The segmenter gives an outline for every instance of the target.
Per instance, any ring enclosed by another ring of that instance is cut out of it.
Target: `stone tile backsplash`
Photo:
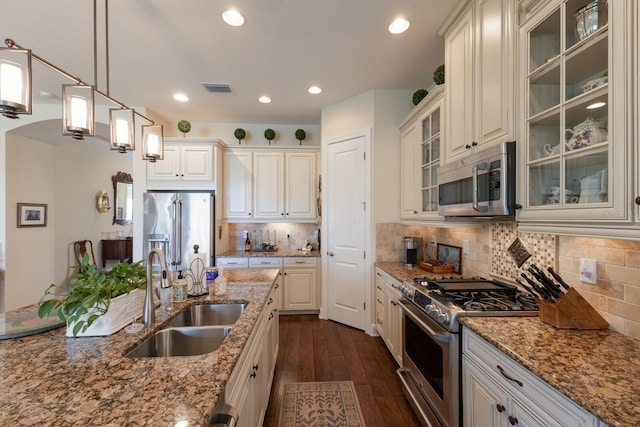
[[[610,324],[610,328],[640,340],[640,241],[575,237],[519,232],[515,222],[490,222],[480,223],[475,227],[440,228],[425,226],[406,225],[397,223],[382,223],[376,225],[376,260],[386,262],[404,262],[405,253],[403,240],[405,236],[422,237],[426,246],[435,235],[437,242],[459,247],[463,247],[463,240],[469,240],[469,254],[462,254],[462,276],[494,276],[512,281],[533,262],[542,268],[553,266],[569,285],[577,289],[585,298]],[[593,285],[581,282],[579,272],[581,257],[598,261],[597,284]],[[516,238],[520,240],[532,255],[519,269],[507,249]]]
[[[318,224],[296,223],[228,223],[228,250],[244,250],[244,232],[247,231],[256,236],[259,242],[261,234],[264,242],[269,235],[269,240],[275,242],[277,247],[285,249],[301,249],[306,239],[313,245],[313,249],[318,249],[318,241],[317,232],[320,228]],[[290,238],[287,240],[287,231],[290,231]]]

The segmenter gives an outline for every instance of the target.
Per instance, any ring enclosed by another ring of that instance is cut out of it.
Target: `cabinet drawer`
[[[225,268],[248,268],[248,258],[244,257],[222,257],[217,259],[217,266]]]
[[[282,267],[282,257],[249,257],[249,268],[278,268]]]
[[[315,267],[317,266],[317,262],[316,258],[308,257],[285,257],[284,260],[284,266],[306,266]]]

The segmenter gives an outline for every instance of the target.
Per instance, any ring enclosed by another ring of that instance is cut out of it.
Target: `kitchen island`
[[[462,320],[464,325],[506,355],[524,367],[611,427],[640,426],[640,387],[640,342],[610,330],[591,330],[557,329],[533,317],[469,317]]]
[[[77,426],[136,426],[140,425],[161,426],[206,426],[237,362],[245,347],[277,278],[278,269],[224,271],[228,285],[228,294],[223,296],[190,298],[182,303],[175,303],[172,311],[168,313],[160,308],[156,310],[156,325],[136,334],[128,334],[123,330],[106,337],[66,338],[64,327],[31,336],[0,341],[0,420],[0,425]],[[181,357],[129,359],[126,353],[163,326],[183,308],[203,302],[228,303],[248,303],[246,309],[218,349],[205,355]]]

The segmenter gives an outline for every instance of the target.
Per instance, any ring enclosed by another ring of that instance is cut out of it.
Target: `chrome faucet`
[[[162,274],[162,278],[166,278],[168,288],[172,286],[172,282],[171,275],[169,271],[164,253],[160,248],[152,248],[149,253],[147,264],[147,284],[143,309],[143,321],[144,325],[149,326],[155,323],[155,305],[153,297],[153,291],[152,274],[154,254],[157,254],[161,262]]]

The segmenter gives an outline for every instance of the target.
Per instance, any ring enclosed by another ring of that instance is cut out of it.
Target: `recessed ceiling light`
[[[267,96],[260,96],[258,99],[258,101],[262,103],[267,104],[271,102],[271,98]]]
[[[222,13],[222,17],[225,23],[232,26],[242,26],[244,23],[244,17],[237,11],[233,9],[230,9]]]
[[[596,102],[592,104],[591,104],[586,107],[586,109],[595,109],[600,108],[606,105],[606,103],[604,102]]]
[[[399,34],[404,32],[407,31],[410,26],[410,22],[407,19],[403,18],[397,18],[389,25],[388,29],[390,33],[395,34]]]
[[[316,86],[312,86],[308,88],[308,92],[311,94],[318,94],[322,92],[322,90],[320,87]]]
[[[185,94],[181,93],[177,93],[173,95],[174,100],[181,102],[187,102],[189,99]]]

